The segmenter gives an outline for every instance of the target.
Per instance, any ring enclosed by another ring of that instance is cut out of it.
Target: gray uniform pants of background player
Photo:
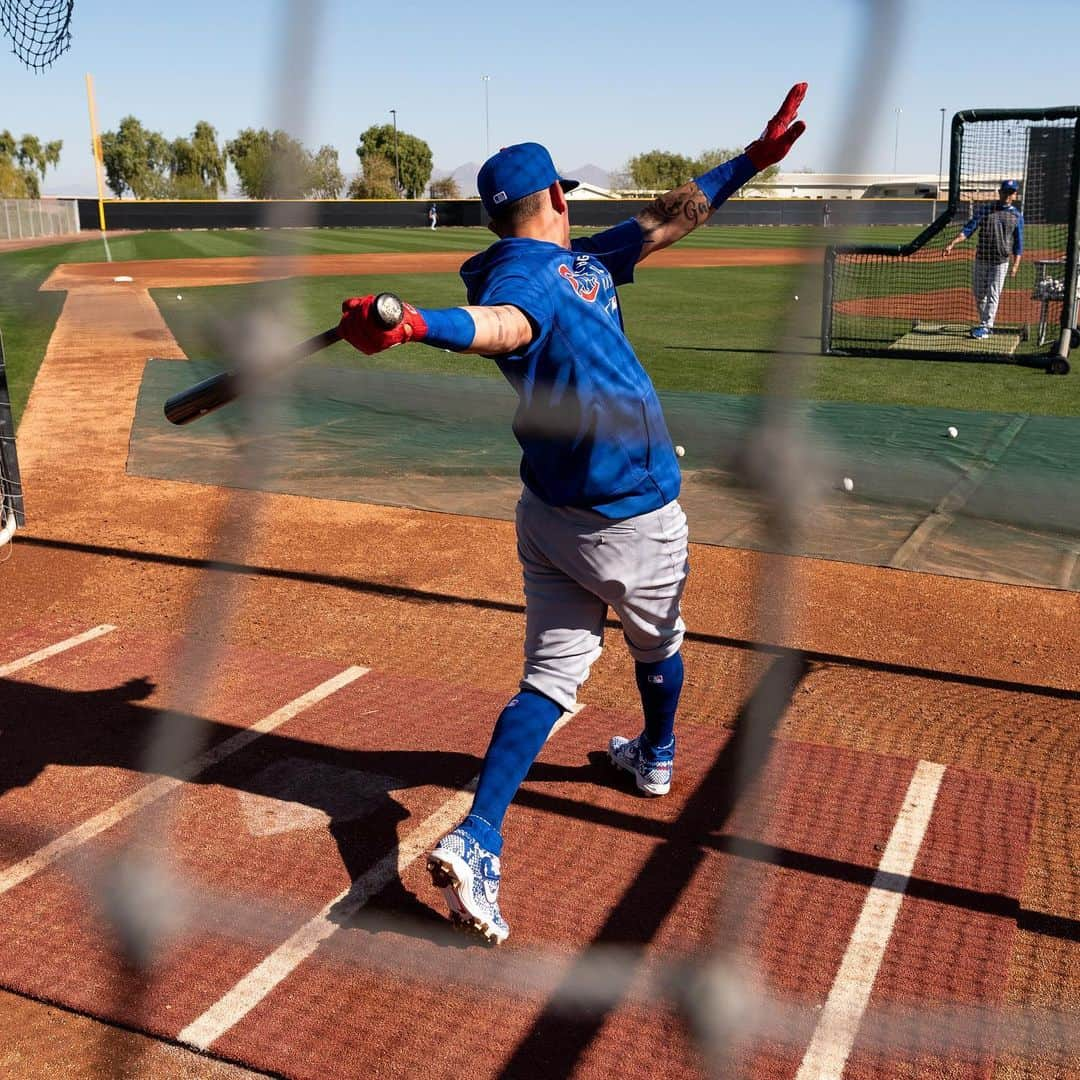
[[[631,655],[638,661],[654,663],[674,655],[681,646],[685,628],[680,612],[680,602],[688,571],[686,517],[676,500],[651,513],[617,521],[587,510],[551,507],[525,489],[517,506],[518,553],[523,569],[526,604],[525,670],[520,685],[546,695],[565,710],[575,705],[577,692],[601,652],[608,606],[619,616]]]
[[[972,288],[979,314],[979,325],[986,328],[993,328],[1009,265],[1008,260],[997,264],[976,259],[973,264]]]

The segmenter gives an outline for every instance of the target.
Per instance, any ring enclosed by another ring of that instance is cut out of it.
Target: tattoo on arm
[[[643,231],[645,244],[669,242],[693,230],[710,216],[712,209],[694,181],[658,197],[639,214],[639,221]],[[670,231],[668,227],[679,221],[678,232],[675,237],[659,235]]]

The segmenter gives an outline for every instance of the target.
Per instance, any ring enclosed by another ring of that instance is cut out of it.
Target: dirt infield
[[[306,255],[270,258],[255,256],[72,264],[58,265],[42,287],[47,290],[70,290],[112,282],[116,276],[129,276],[135,280],[128,287],[138,290],[160,287],[238,284],[298,276],[336,276],[354,274],[455,273],[471,253],[449,252],[445,253],[403,254]],[[665,267],[693,268],[798,265],[822,261],[822,250],[810,248],[729,249],[668,248],[651,257],[647,269]]]
[[[931,321],[937,318],[977,319],[971,289],[957,287],[926,292],[890,295],[883,297],[836,301],[833,308],[836,312],[850,315]],[[997,316],[1000,323],[1038,323],[1042,304],[1027,293],[1006,290],[1002,296]],[[1053,326],[1060,313],[1060,301],[1050,303],[1049,325]]]
[[[472,688],[485,706],[511,692],[519,675],[523,610],[512,523],[137,478],[124,471],[132,416],[145,359],[183,355],[145,289],[158,286],[238,283],[293,275],[453,271],[466,255],[317,256],[269,264],[257,259],[209,259],[59,266],[44,287],[70,290],[17,434],[29,525],[0,574],[8,606],[22,626],[45,620],[116,623],[147,639],[167,639],[185,631],[225,648],[263,650]],[[696,546],[684,613],[691,631],[685,650],[688,676],[682,713],[691,727],[711,734],[731,726],[761,676],[753,602],[757,581],[781,568],[792,572],[798,591],[792,636],[777,644],[807,650],[808,663],[777,734],[783,740],[941,764],[1032,787],[1040,793],[1024,876],[1009,914],[1008,974],[988,968],[999,1001],[1076,1009],[1075,973],[1080,894],[1071,860],[1080,808],[1078,791],[1080,672],[1076,658],[1077,594]],[[581,696],[590,707],[626,715],[637,712],[631,664],[615,634]],[[743,252],[688,249],[657,254],[654,266],[778,265],[819,260],[820,252],[794,248]],[[214,538],[239,517],[260,522],[249,543],[215,551]],[[998,1078],[1067,1075],[1048,1066],[1000,1059],[992,1072]],[[310,1014],[304,1037],[328,1040],[343,1016]],[[0,1033],[14,1040],[27,1008],[0,1004]],[[65,1027],[47,1028],[55,1040],[37,1056],[75,1055]],[[58,770],[27,778],[20,799],[34,800]],[[159,1056],[144,1075],[184,1075]],[[223,622],[213,607],[227,585],[234,586]],[[326,971],[305,977],[304,986],[317,994]],[[533,809],[535,828],[552,829],[552,818]],[[90,680],[99,688],[110,688],[111,667]],[[932,921],[917,917],[906,932],[919,936]],[[917,992],[894,970],[898,994]],[[135,282],[114,285],[112,277],[128,274]],[[575,799],[596,800],[579,786]]]

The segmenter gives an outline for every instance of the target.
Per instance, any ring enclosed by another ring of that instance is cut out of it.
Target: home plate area
[[[508,816],[501,902],[512,936],[498,951],[448,933],[445,909],[425,870],[425,853],[463,815],[503,694],[249,648],[225,647],[207,665],[194,759],[162,776],[142,772],[146,746],[159,725],[179,722],[181,642],[148,639],[122,628],[54,624],[23,629],[0,642],[0,981],[5,987],[278,1075],[317,1078],[373,1076],[701,1076],[701,1050],[670,1004],[649,999],[650,974],[692,969],[714,944],[718,926],[735,935],[763,990],[814,1019],[773,1042],[744,1046],[743,1074],[756,1077],[988,1076],[994,1062],[985,1053],[911,1044],[885,1050],[857,1037],[865,1010],[1002,1005],[1037,793],[1028,783],[922,762],[832,747],[777,740],[759,777],[735,799],[738,732],[682,721],[675,783],[669,798],[646,800],[605,759],[610,734],[636,734],[638,719],[586,706],[554,732]],[[141,969],[118,948],[117,908],[154,915],[166,935]],[[121,889],[107,870],[122,851],[128,866],[154,866],[180,887],[191,917],[169,924],[168,892],[146,892],[137,874]],[[591,945],[619,947],[604,992],[586,1008],[558,996],[587,968]]]

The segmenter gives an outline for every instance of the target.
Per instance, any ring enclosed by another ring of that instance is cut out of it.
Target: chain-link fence
[[[74,234],[80,231],[77,200],[63,199],[2,199],[0,203],[0,240],[15,240]]]

